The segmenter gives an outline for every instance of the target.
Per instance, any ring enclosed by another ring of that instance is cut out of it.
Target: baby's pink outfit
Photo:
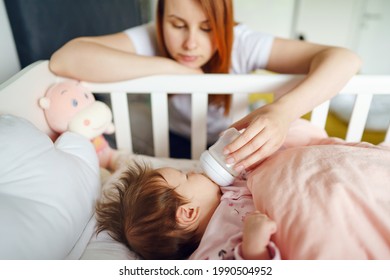
[[[208,225],[197,250],[191,255],[189,259],[205,260],[210,259],[216,260],[221,259],[243,259],[241,251],[242,238],[243,234],[243,222],[247,214],[256,210],[252,199],[252,195],[246,185],[247,182],[243,180],[236,180],[232,186],[225,187],[221,187],[222,193],[221,201],[213,215]],[[278,249],[272,241],[268,246],[271,259],[280,259],[280,254]]]

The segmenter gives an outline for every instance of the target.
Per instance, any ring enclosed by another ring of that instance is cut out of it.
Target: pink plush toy
[[[90,139],[94,145],[98,156],[101,167],[111,170],[115,169],[114,161],[116,157],[117,150],[112,149],[102,134],[112,134],[115,130],[112,120],[112,114],[110,108],[102,102],[96,101],[92,93],[79,82],[73,80],[69,80],[64,82],[56,83],[48,89],[44,97],[40,98],[39,103],[40,107],[44,110],[46,120],[51,129],[58,133],[62,133],[66,131],[70,131],[78,133]]]

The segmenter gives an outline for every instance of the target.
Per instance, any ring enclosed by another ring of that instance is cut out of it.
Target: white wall
[[[297,18],[294,37],[297,38],[300,34],[304,35],[306,40],[323,44],[327,44],[352,48],[358,29],[359,18],[361,13],[363,0],[299,0],[297,7]]]
[[[291,37],[293,18],[294,18],[295,0],[234,0],[235,17],[236,21],[244,23],[255,30],[273,34],[274,35],[287,38]]]
[[[353,50],[363,59],[363,64],[360,73],[369,74],[390,74],[390,62],[388,53],[390,49],[390,34],[389,30],[390,22],[390,0],[297,0],[299,4],[297,10],[297,15],[296,34],[303,34],[308,41],[345,47]]]
[[[363,61],[362,73],[367,74],[390,74],[390,60],[389,56],[390,46],[390,33],[389,29],[390,25],[390,0],[365,0],[364,10],[359,23],[359,31],[354,48],[357,53],[362,57]]]
[[[0,45],[0,83],[2,83],[20,70],[20,66],[15,46],[13,38],[11,29],[9,23],[8,18],[3,0],[0,0],[0,40],[1,44]]]

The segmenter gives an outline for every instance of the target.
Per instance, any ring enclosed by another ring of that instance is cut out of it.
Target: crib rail
[[[304,77],[300,75],[236,75],[210,74],[208,75],[183,75],[179,76],[169,75],[146,77],[129,81],[106,84],[87,83],[86,86],[99,93],[110,92],[114,107],[113,111],[119,110],[114,116],[117,127],[120,120],[124,120],[127,113],[127,104],[124,99],[125,94],[142,93],[150,93],[152,104],[153,128],[155,155],[161,157],[169,157],[168,111],[167,106],[168,93],[183,94],[192,93],[192,157],[197,159],[206,146],[206,128],[207,94],[233,93],[232,119],[236,120],[248,113],[248,93],[273,93],[277,96],[295,86]],[[384,76],[361,75],[354,77],[339,93],[357,95],[346,136],[346,141],[361,141],[373,94],[390,94],[390,77]],[[330,102],[328,100],[313,110],[311,116],[311,122],[321,127],[325,127]],[[129,138],[131,134],[129,123],[119,125],[117,136],[118,147],[131,149],[131,142]],[[385,137],[386,142],[390,142],[390,126]],[[119,97],[121,101],[115,102]]]
[[[233,97],[233,106],[231,110],[233,121],[237,120],[248,113],[248,93],[274,93],[276,97],[294,87],[304,77],[297,75],[269,75],[265,74],[239,75],[210,74],[206,75],[166,75],[146,77],[127,81],[112,83],[85,83],[86,86],[96,93],[108,94],[111,100],[116,130],[117,148],[132,150],[131,124],[127,99],[128,95],[144,93],[151,95],[153,135],[155,156],[162,157],[169,157],[168,93],[178,94],[191,93],[192,99],[192,158],[197,159],[206,146],[206,118],[208,94],[232,93]],[[52,74],[49,70],[47,61],[41,61],[33,64],[23,70],[6,82],[0,85],[0,113],[9,113],[21,116],[30,120],[45,132],[50,133],[47,126],[41,109],[34,105],[50,85],[63,79]],[[347,141],[361,141],[373,95],[390,94],[390,76],[357,75],[341,90],[339,94],[352,94],[357,96],[349,123],[346,137]],[[311,122],[324,128],[329,110],[329,100],[313,110],[311,116]],[[385,142],[390,142],[390,125],[385,136]]]

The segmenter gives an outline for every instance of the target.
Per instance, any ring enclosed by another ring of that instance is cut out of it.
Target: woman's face
[[[172,58],[181,64],[191,68],[200,68],[208,62],[214,54],[216,50],[215,44],[212,39],[212,32],[209,21],[197,0],[165,0],[165,10],[163,18],[163,31],[166,47]]]

